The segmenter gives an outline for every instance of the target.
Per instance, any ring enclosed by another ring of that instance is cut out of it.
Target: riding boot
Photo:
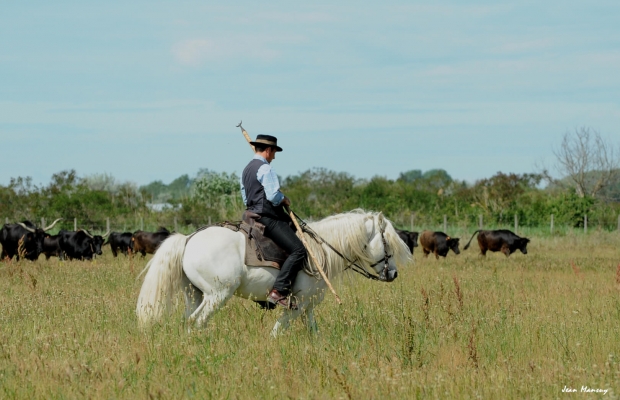
[[[272,289],[267,297],[267,301],[271,304],[283,307],[289,309],[293,310],[297,310],[298,308],[296,301],[294,296],[290,295],[286,296],[281,294],[277,289]]]
[[[307,256],[307,252],[303,244],[286,222],[263,216],[260,221],[265,225],[265,231],[264,235],[271,239],[289,254],[288,258],[283,263],[273,285],[273,289],[277,291],[280,296],[287,296],[293,288],[297,274],[302,268]]]

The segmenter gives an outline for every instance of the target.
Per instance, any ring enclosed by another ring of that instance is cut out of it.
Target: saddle
[[[272,240],[264,235],[265,225],[259,222],[261,215],[247,211],[245,211],[242,217],[242,221],[233,223],[227,221],[216,225],[243,233],[246,239],[245,263],[247,266],[280,268],[289,255],[286,251],[281,248]]]
[[[290,255],[272,240],[264,235],[265,225],[259,222],[261,216],[255,213],[248,211],[244,211],[242,218],[242,224],[248,226],[248,232],[246,235],[246,245],[245,264],[248,266],[267,266],[279,269],[288,257]]]

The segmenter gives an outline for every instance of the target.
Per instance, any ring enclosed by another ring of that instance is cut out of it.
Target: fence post
[[[518,216],[516,213],[514,216],[514,230],[516,234],[518,230]]]
[[[410,219],[410,223],[411,227],[410,231],[413,231],[414,229],[414,213],[411,213]],[[619,217],[619,222],[620,220],[620,215]],[[619,228],[620,226],[620,221],[619,223]]]
[[[584,233],[587,233],[588,227],[588,220],[587,215],[584,215]]]
[[[110,220],[108,216],[106,219],[106,232],[109,232],[110,230]]]
[[[143,232],[144,228],[144,224],[143,217],[140,217],[140,230],[142,230]]]
[[[553,234],[554,230],[554,214],[551,214],[550,231],[551,234]]]
[[[5,217],[5,224],[9,224],[9,218],[7,217]],[[619,228],[620,226],[620,216],[619,218]]]
[[[447,215],[444,215],[443,218],[443,229],[444,233],[447,232]]]
[[[483,227],[483,217],[481,213],[479,216],[479,229],[482,229]]]
[[[74,231],[77,231],[77,218],[74,218]]]
[[[175,232],[178,232],[178,229],[177,218],[175,215],[174,220],[174,228]]]
[[[46,221],[44,217],[41,217],[41,228],[45,228],[46,226]]]
[[[209,216],[208,219],[208,225],[211,225],[211,216]]]

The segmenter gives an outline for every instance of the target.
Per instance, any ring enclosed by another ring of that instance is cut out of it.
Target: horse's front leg
[[[271,336],[275,338],[284,331],[289,328],[291,321],[303,314],[306,325],[310,333],[314,334],[318,333],[317,324],[314,317],[314,307],[323,300],[324,291],[323,291],[310,298],[310,301],[302,301],[299,305],[299,310],[285,310],[278,320],[275,324],[271,332]]]
[[[306,323],[307,328],[310,334],[314,335],[318,333],[318,327],[316,321],[314,317],[313,306],[309,307],[308,308],[304,314],[304,318]]]
[[[275,324],[271,332],[271,336],[275,338],[276,337],[290,327],[290,322],[302,314],[308,330],[312,334],[318,333],[318,329],[315,318],[314,319],[313,307],[309,307],[306,309],[301,311],[297,310],[289,310],[285,311]]]
[[[280,317],[276,322],[271,332],[271,337],[275,338],[283,332],[289,328],[291,321],[295,319],[304,311],[301,307],[300,309],[296,310],[285,310]]]

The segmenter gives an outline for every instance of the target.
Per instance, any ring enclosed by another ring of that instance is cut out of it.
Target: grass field
[[[497,252],[484,259],[477,255],[477,244],[457,257],[451,252],[445,260],[423,259],[416,248],[416,262],[400,269],[399,279],[390,284],[371,282],[355,276],[338,289],[345,304],[338,306],[329,293],[316,311],[320,334],[311,337],[300,320],[277,341],[268,338],[279,311],[265,312],[247,300],[233,299],[212,319],[207,329],[187,333],[180,311],[148,333],[138,331],[134,311],[140,284],[135,278],[146,262],[139,259],[113,258],[106,247],[102,257],[93,262],[27,261],[0,264],[0,398],[291,398],[295,399],[464,398],[583,398],[582,386],[609,392],[586,395],[616,399],[620,394],[620,234],[596,232],[551,238],[532,237],[528,256],[517,253],[507,259]],[[565,388],[577,389],[577,393],[564,393]]]

